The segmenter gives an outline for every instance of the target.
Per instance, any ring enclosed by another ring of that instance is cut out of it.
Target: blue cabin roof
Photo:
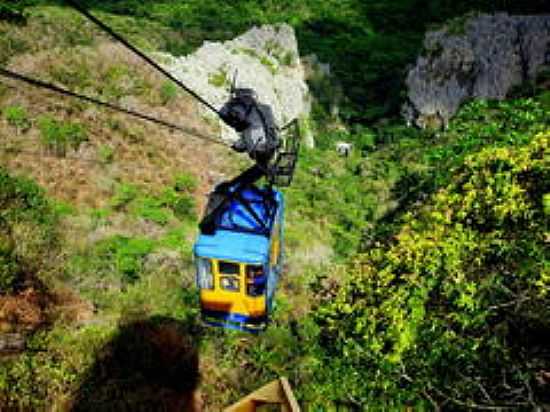
[[[200,234],[194,246],[194,251],[197,256],[251,263],[263,263],[269,259],[269,238],[275,219],[282,219],[284,203],[282,193],[274,191],[277,210],[268,210],[262,196],[267,189],[260,189],[254,188],[253,190],[247,189],[242,192],[242,196],[260,219],[265,228],[258,222],[241,202],[234,200],[220,216],[216,223],[217,231],[212,235]],[[267,233],[264,231],[267,226]]]

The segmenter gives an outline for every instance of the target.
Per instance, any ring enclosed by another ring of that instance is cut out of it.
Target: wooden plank
[[[298,404],[294,396],[287,378],[280,378],[282,379],[275,380],[260,388],[234,404],[225,409],[224,412],[255,412],[257,407],[266,404],[280,404],[282,412],[301,412]]]
[[[285,377],[281,377],[280,380],[285,396],[286,399],[290,407],[290,412],[301,412],[301,410],[292,390],[287,378]]]

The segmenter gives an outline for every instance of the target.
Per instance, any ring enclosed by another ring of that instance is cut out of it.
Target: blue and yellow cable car
[[[217,205],[218,209],[216,213],[210,214],[215,217],[210,230],[203,230],[193,247],[197,270],[197,283],[200,290],[200,301],[203,320],[208,324],[230,328],[255,332],[265,328],[272,308],[276,286],[282,270],[282,253],[284,202],[282,194],[270,187],[261,188],[251,185],[245,188],[233,191],[231,196],[224,196],[224,201]]]

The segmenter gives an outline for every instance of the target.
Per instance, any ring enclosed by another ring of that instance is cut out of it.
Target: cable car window
[[[264,273],[264,267],[257,265],[250,265],[246,267],[247,290],[247,294],[251,296],[259,296],[263,294],[265,289],[266,281],[266,277]]]
[[[213,289],[214,284],[213,281],[212,267],[210,259],[202,258],[198,258],[197,263],[197,281],[199,289]]]
[[[229,262],[223,261],[219,261],[218,264],[219,273],[225,275],[239,275],[240,269],[240,265],[236,263]]]
[[[222,276],[220,279],[220,285],[222,289],[235,292],[239,291],[240,287],[239,283],[239,279],[233,276]]]

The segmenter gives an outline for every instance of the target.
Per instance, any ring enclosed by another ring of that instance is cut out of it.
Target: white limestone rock
[[[235,72],[237,72],[237,87],[253,88],[257,93],[260,101],[272,107],[277,124],[280,128],[292,120],[308,116],[310,109],[310,100],[308,87],[305,81],[303,68],[300,59],[297,42],[293,28],[285,24],[255,27],[233,40],[224,42],[206,42],[193,54],[177,58],[163,53],[160,57],[169,71],[219,110],[228,99],[230,87]],[[233,130],[220,121],[222,139],[233,142],[238,137]],[[213,116],[205,107],[205,116]]]

